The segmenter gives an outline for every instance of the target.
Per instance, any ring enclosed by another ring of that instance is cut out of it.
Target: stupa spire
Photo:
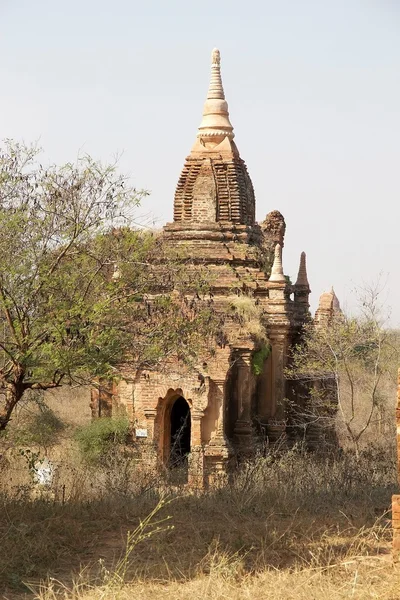
[[[255,204],[254,189],[245,164],[240,155],[233,139],[233,128],[230,122],[227,104],[222,84],[220,68],[220,52],[215,49],[212,54],[211,78],[203,113],[203,118],[194,144],[185,162],[176,190],[174,204],[174,222],[186,221],[196,224],[196,230],[207,231],[209,222],[226,223],[234,223],[251,226],[255,225]]]
[[[212,52],[211,75],[207,99],[220,99],[224,100],[225,96],[222,82],[220,66],[220,51],[215,48]]]
[[[273,264],[269,281],[276,282],[286,282],[283,270],[282,261],[282,249],[280,244],[276,244],[275,249],[274,262]]]
[[[218,49],[214,49],[212,52],[211,77],[207,97],[203,111],[203,117],[198,132],[198,137],[203,144],[207,147],[212,147],[220,143],[225,138],[232,140],[234,137],[233,128],[229,119],[228,105],[226,101],[222,82],[220,66],[220,53]]]
[[[306,254],[307,253],[303,252],[301,253],[299,269],[296,284],[294,285],[298,286],[309,287],[306,264]]]
[[[339,300],[334,290],[334,289],[333,285],[331,288],[332,300],[332,305],[334,310],[338,312],[342,312],[341,309]]]

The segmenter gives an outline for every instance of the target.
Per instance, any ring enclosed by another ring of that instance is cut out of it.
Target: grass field
[[[390,552],[391,533],[389,508],[391,495],[397,488],[394,453],[370,449],[358,459],[351,453],[323,456],[296,451],[258,459],[243,465],[231,481],[214,490],[200,493],[171,487],[157,479],[130,476],[131,471],[123,464],[124,487],[105,485],[106,477],[86,468],[75,468],[64,502],[50,494],[34,498],[26,485],[2,492],[0,508],[0,578],[2,598],[12,600],[35,598],[49,600],[152,599],[232,598],[319,599],[365,598],[400,599],[400,566],[393,565]]]

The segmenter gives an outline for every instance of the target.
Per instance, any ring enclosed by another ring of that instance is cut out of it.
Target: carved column
[[[285,395],[285,383],[284,370],[286,363],[288,337],[291,324],[291,313],[289,297],[290,287],[286,281],[282,264],[282,255],[280,246],[278,243],[275,248],[275,256],[270,278],[268,282],[269,302],[267,306],[268,320],[268,333],[272,348],[272,411],[267,430],[268,436],[271,442],[274,442],[286,434],[286,425],[284,401]]]
[[[213,379],[212,382],[218,396],[215,400],[219,402],[218,415],[215,432],[212,436],[210,442],[205,446],[204,453],[205,458],[204,471],[204,477],[205,485],[211,485],[221,483],[222,479],[226,478],[229,458],[233,454],[232,449],[225,435],[224,429],[225,401],[225,386],[226,380],[225,379]]]
[[[99,393],[98,389],[93,387],[92,387],[90,391],[90,402],[89,407],[90,405],[92,419],[94,419],[100,417]]]
[[[188,472],[188,482],[191,487],[200,488],[204,487],[204,452],[202,444],[201,431],[201,421],[204,415],[204,411],[202,410],[193,408],[191,412],[191,449],[189,457]]]
[[[201,445],[202,441],[201,436],[201,420],[204,415],[204,411],[200,409],[193,408],[191,411],[191,449]]]
[[[154,408],[145,408],[144,410],[144,414],[146,419],[147,429],[147,436],[148,440],[154,443],[155,443],[156,440],[154,439],[155,429],[155,420],[157,412],[158,411]]]
[[[157,441],[155,438],[155,420],[157,412],[155,408],[144,408],[144,414],[146,419],[147,433],[147,437],[145,441],[144,445],[146,449],[145,451],[147,455],[146,458],[150,461],[153,466],[155,466],[160,458],[157,452]]]
[[[114,381],[105,379],[98,379],[98,385],[94,388],[91,389],[91,398],[90,407],[92,411],[92,418],[103,417],[111,417],[113,408],[114,387]]]
[[[272,380],[271,417],[267,429],[268,436],[271,442],[275,442],[285,436],[286,432],[286,422],[285,399],[286,390],[285,381],[284,370],[286,366],[287,352],[287,331],[270,332],[271,348]]]
[[[253,433],[251,418],[251,402],[254,389],[254,378],[251,366],[251,358],[252,350],[247,349],[241,349],[238,353],[236,368],[237,368],[237,418],[234,430],[235,441],[237,442],[239,451],[244,451],[246,452],[250,450],[252,433]]]

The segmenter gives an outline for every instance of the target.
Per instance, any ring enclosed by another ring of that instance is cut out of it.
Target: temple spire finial
[[[282,259],[282,249],[279,243],[275,247],[274,262],[273,264],[269,281],[276,282],[286,282],[283,270]]]
[[[220,64],[220,53],[219,49],[215,48],[214,48],[212,52],[212,64]]]
[[[301,253],[299,269],[296,283],[294,284],[297,286],[309,287],[306,264],[306,254],[307,253],[303,252]]]
[[[222,83],[220,64],[220,54],[219,50],[215,48],[212,52],[211,71],[210,83],[203,112],[203,118],[198,131],[198,137],[205,147],[211,148],[219,144],[227,137],[231,141],[234,137],[233,128],[229,119],[228,105],[225,99],[225,95]]]
[[[223,87],[222,83],[220,67],[220,52],[216,47],[212,52],[211,74],[209,88],[207,96],[207,100],[217,99],[224,100],[225,96]]]

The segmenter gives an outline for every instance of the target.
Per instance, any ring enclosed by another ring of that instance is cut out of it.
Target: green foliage
[[[124,416],[112,418],[102,417],[94,420],[88,425],[81,428],[76,432],[75,437],[83,460],[89,464],[99,464],[107,455],[112,449],[126,442],[130,427],[129,420]]]
[[[268,358],[271,352],[271,347],[269,344],[265,344],[258,350],[253,353],[252,358],[252,368],[254,375],[258,376],[262,374],[263,368],[265,362]]]
[[[133,230],[129,226],[133,210],[146,193],[131,187],[126,178],[118,174],[114,165],[103,165],[84,155],[74,164],[44,167],[38,163],[38,149],[6,141],[0,153],[0,387],[7,390],[6,396],[0,398],[0,431],[6,427],[17,404],[28,390],[44,390],[71,383],[93,383],[96,379],[113,375],[120,365],[129,363],[132,369],[152,366],[167,356],[191,363],[200,351],[210,352],[218,325],[208,293],[208,274],[205,268],[190,268],[188,257],[172,252],[162,237],[152,232]]]
[[[144,194],[129,186],[125,178],[117,173],[114,165],[103,165],[87,156],[80,157],[75,164],[69,163],[59,167],[52,165],[45,168],[38,160],[39,149],[7,140],[0,150],[0,385],[8,391],[0,406],[0,430],[5,428],[16,404],[28,389],[48,389],[90,372],[93,376],[108,370],[111,362],[117,359],[121,338],[115,318],[116,312],[110,272],[113,231],[126,222],[132,210]]]

